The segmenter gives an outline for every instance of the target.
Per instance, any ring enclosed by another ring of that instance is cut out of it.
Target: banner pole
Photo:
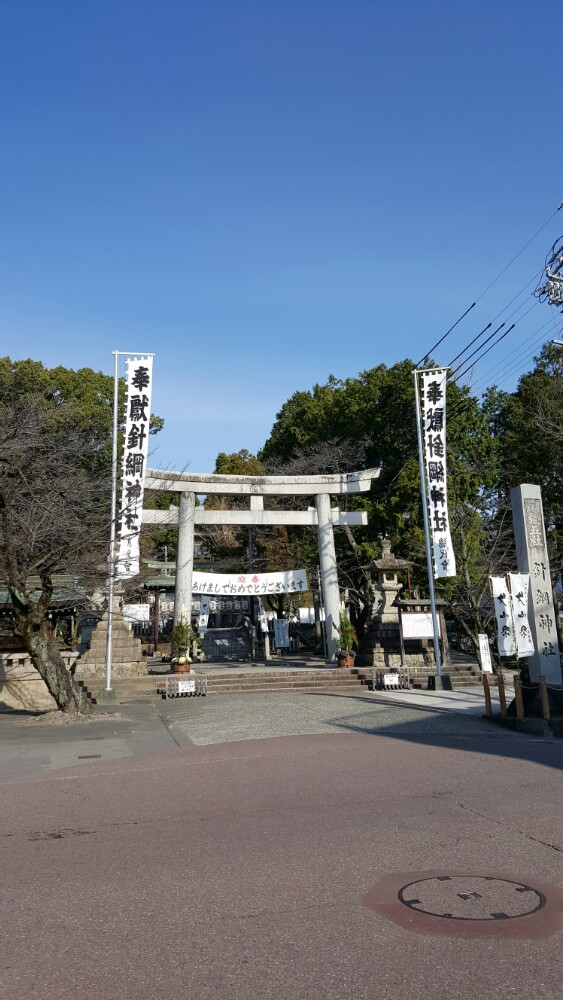
[[[442,676],[441,657],[436,606],[430,536],[430,529],[428,515],[428,503],[426,493],[426,479],[423,449],[420,403],[419,383],[418,379],[419,371],[415,369],[414,373],[416,417],[422,502],[425,536],[427,565],[433,629],[433,638],[437,678]]]
[[[117,437],[118,415],[118,374],[119,352],[114,350],[114,387],[113,410],[112,449],[111,505],[110,539],[108,585],[108,627],[106,649],[105,682],[105,692],[111,692],[112,648],[113,607],[115,564],[116,512],[117,475]]]

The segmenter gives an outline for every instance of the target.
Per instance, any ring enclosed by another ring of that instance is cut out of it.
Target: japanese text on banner
[[[119,546],[116,571],[117,578],[127,578],[139,573],[139,545],[144,489],[144,478],[147,459],[152,388],[153,357],[136,357],[126,359],[127,406],[123,458]]]
[[[515,637],[518,658],[534,655],[534,645],[528,617],[528,609],[530,578],[528,574],[509,574],[510,591],[512,602],[512,612]]]
[[[500,656],[513,657],[516,652],[516,648],[512,604],[510,592],[505,577],[490,577],[491,586],[497,623],[498,637],[498,651]]]
[[[447,370],[421,371],[422,384],[421,399],[421,415],[424,461],[426,476],[426,494],[428,507],[434,571],[435,578],[451,577],[456,575],[456,564],[451,537],[447,497],[446,447],[446,386]]]
[[[304,592],[308,590],[307,572],[301,568],[296,570],[270,573],[233,575],[206,573],[195,571],[192,577],[192,594],[225,595],[235,595],[264,596],[285,593]]]

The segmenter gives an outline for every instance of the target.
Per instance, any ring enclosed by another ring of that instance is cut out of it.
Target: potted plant
[[[353,648],[358,646],[358,642],[356,630],[349,619],[345,615],[341,619],[337,658],[338,667],[354,667],[355,657]]]
[[[186,622],[182,620],[174,628],[172,639],[172,669],[174,673],[184,673],[190,671],[191,663],[190,651],[194,642],[199,642],[199,637],[192,627]]]

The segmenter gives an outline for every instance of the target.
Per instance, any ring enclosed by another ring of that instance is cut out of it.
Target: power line
[[[535,347],[540,342],[545,338],[542,332],[537,338],[537,330],[527,338],[524,348],[521,343],[511,352],[503,357],[501,361],[493,368],[488,371],[486,377],[479,380],[472,388],[474,392],[477,392],[489,382],[500,378],[510,369],[519,367],[521,362]],[[539,329],[543,331],[545,323]],[[535,336],[533,343],[530,343]]]
[[[467,308],[463,314],[459,318],[449,329],[423,357],[416,365],[417,369],[422,364],[426,357],[430,357],[432,353],[446,338],[474,307],[477,302],[473,302],[471,306]]]
[[[512,258],[508,263],[468,308],[430,350],[426,352],[421,360],[417,363],[417,367],[423,362],[426,357],[431,356],[432,352],[441,344],[452,331],[494,285],[551,221],[563,206],[563,201],[558,207]]]
[[[533,309],[536,304],[535,301],[525,313],[514,322],[511,327],[507,330],[485,351],[479,355],[473,364],[477,363],[494,347],[506,337],[516,325],[519,322]],[[506,324],[504,323],[489,337],[467,358],[464,361],[459,367],[463,367],[469,359],[482,348],[494,335],[497,332]],[[451,376],[456,380],[464,376],[471,366],[467,366],[461,373],[459,369]]]
[[[515,323],[485,351],[478,357],[474,363],[463,370],[455,379],[461,378],[466,375],[470,368],[474,367],[475,364],[479,363],[486,354],[492,349],[500,343],[511,331],[515,327],[516,323]],[[537,328],[531,336],[533,337],[547,326],[549,322],[545,322],[541,327]],[[520,365],[520,361],[514,367],[515,371]],[[482,379],[480,384],[479,382],[478,385],[483,383]],[[473,389],[474,392],[478,390]]]
[[[487,337],[483,343],[478,346],[458,367],[450,376],[454,381],[458,377],[458,373],[461,368],[483,347],[507,324],[503,322]]]
[[[482,379],[473,386],[473,392],[480,392],[481,388],[488,382],[492,381],[499,384],[508,380],[514,372],[521,368],[526,358],[533,356],[533,352],[537,349],[538,345],[544,342],[546,337],[544,330],[548,326],[550,321],[548,321],[533,332],[528,339],[527,345],[507,364],[502,364],[511,356],[508,355],[493,369],[488,373],[486,378]]]
[[[563,206],[563,201],[558,207],[534,234],[515,255],[497,276],[487,287],[475,301],[479,301],[486,293],[493,286],[515,261],[551,221]]]
[[[474,363],[475,364],[478,362],[505,338],[514,328],[516,324],[514,323],[485,351],[478,357]],[[469,370],[474,365],[469,365],[466,369],[457,376],[457,378],[462,378]]]
[[[470,341],[456,356],[449,364],[449,368],[478,340],[509,307],[512,303],[516,301],[525,290],[533,283],[537,281],[538,276],[542,273],[542,269],[528,281],[512,299],[504,306],[479,334]],[[524,307],[525,301],[512,312],[505,322],[511,319],[519,309]]]

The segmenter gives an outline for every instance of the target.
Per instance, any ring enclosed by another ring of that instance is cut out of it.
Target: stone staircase
[[[205,674],[207,678],[207,694],[212,695],[287,692],[304,693],[308,692],[347,693],[370,689],[374,670],[370,668],[339,669],[335,668],[291,670],[282,670],[273,668],[239,671],[234,668],[227,673],[216,673],[196,667],[194,672],[196,676]],[[142,701],[163,696],[166,674],[150,674],[143,676],[112,679],[112,685],[119,703]],[[471,661],[467,663],[455,663],[444,671],[451,678],[453,688],[481,687],[481,674],[476,664]],[[92,676],[79,682],[94,702],[104,687],[104,678]],[[412,686],[426,690],[429,675],[425,673],[411,678]]]
[[[265,673],[234,673],[227,675],[214,676],[208,673],[207,684],[207,694],[254,693],[264,693],[280,691],[342,693],[364,689],[371,684],[372,671],[364,671],[357,669],[321,669],[319,670],[279,671],[272,670]]]
[[[207,694],[245,694],[287,691],[341,693],[365,689],[371,684],[372,672],[356,669],[349,670],[328,669],[312,670],[274,670],[250,672],[231,672],[214,676],[212,672],[207,673]],[[163,696],[166,674],[153,674],[141,677],[121,678],[112,679],[112,686],[119,703],[144,700]],[[93,677],[79,682],[92,701],[96,701],[104,686],[103,678]],[[198,676],[204,672],[196,668],[194,674]]]

